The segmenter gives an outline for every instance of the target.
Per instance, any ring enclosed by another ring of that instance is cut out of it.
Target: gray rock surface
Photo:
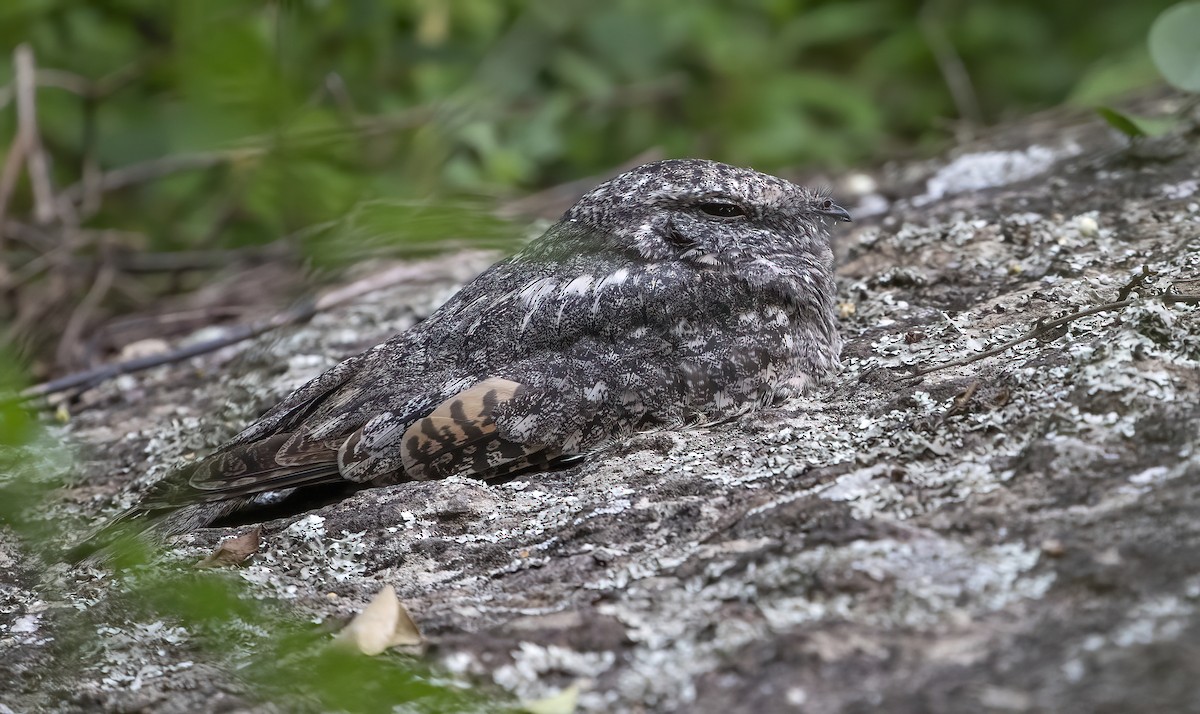
[[[564,471],[527,475],[495,487],[461,478],[375,490],[265,526],[260,553],[237,573],[254,593],[314,620],[337,622],[359,610],[383,585],[392,584],[430,642],[424,655],[446,679],[469,683],[495,698],[537,699],[581,682],[580,711],[815,712],[1200,711],[1200,307],[1154,297],[1172,286],[1196,295],[1200,276],[1200,152],[1193,142],[1165,158],[1139,160],[1095,124],[1056,125],[1032,146],[1002,134],[933,164],[897,167],[871,180],[889,191],[862,197],[867,217],[837,239],[844,348],[841,375],[809,394],[735,423],[700,431],[642,435]],[[292,330],[197,360],[111,381],[84,396],[88,405],[59,430],[79,454],[77,473],[51,515],[110,513],[185,456],[213,447],[294,386],[426,314],[490,258],[450,257],[444,281],[384,290]],[[0,711],[290,711],[287,702],[266,704],[229,668],[198,655],[186,625],[141,617],[105,571],[42,565],[12,530],[2,530],[0,545]],[[1065,313],[1110,302],[1144,265],[1156,272],[1127,306],[1082,317],[989,358],[914,378],[913,370],[973,355]],[[237,529],[212,529],[176,542],[170,555],[188,566]],[[68,624],[81,611],[94,619],[75,667],[60,664]],[[39,473],[62,473],[66,459],[42,453]]]

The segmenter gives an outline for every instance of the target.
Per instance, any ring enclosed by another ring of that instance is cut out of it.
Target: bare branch
[[[982,126],[982,112],[968,72],[959,54],[947,35],[942,23],[938,18],[932,3],[926,3],[920,12],[918,25],[941,73],[961,118],[965,120],[973,127]]]
[[[116,271],[110,262],[106,261],[100,265],[90,288],[72,312],[63,330],[56,352],[56,358],[59,366],[66,366],[75,361],[74,357],[77,353],[81,335],[91,316],[112,287]]]
[[[968,357],[940,364],[915,372],[913,377],[919,377],[948,368],[963,366],[976,362],[1001,353],[1026,341],[1049,334],[1054,330],[1084,317],[1125,307],[1134,303],[1134,298],[1125,300],[1107,303],[1072,313],[1057,319],[1046,322],[1039,320],[1030,330],[1015,338],[983,352],[977,353]]]
[[[1143,265],[1141,271],[1133,276],[1127,283],[1120,288],[1116,297],[1116,301],[1124,301],[1139,287],[1149,279],[1158,274],[1147,266]]]
[[[35,62],[32,48],[27,44],[21,44],[14,51],[14,59],[17,113],[18,117],[18,134],[25,137],[25,151],[35,206],[35,221],[42,224],[50,223],[57,215],[55,208],[46,158],[41,146],[36,114],[36,99]]]
[[[358,298],[368,293],[398,284],[432,282],[453,274],[460,261],[430,260],[401,265],[331,291],[314,301],[310,301],[276,315],[260,323],[232,328],[226,336],[193,345],[167,353],[124,361],[76,373],[31,387],[20,394],[19,401],[26,401],[73,389],[86,389],[118,376],[184,360],[220,349],[258,336],[278,328],[305,322],[318,313]]]
[[[1069,324],[1079,319],[1104,312],[1118,310],[1137,302],[1137,298],[1128,297],[1150,277],[1158,274],[1147,266],[1143,266],[1140,272],[1131,277],[1118,291],[1116,300],[1071,313],[1053,320],[1038,319],[1030,329],[1021,335],[985,351],[963,358],[935,365],[915,372],[912,376],[918,378],[940,370],[967,365],[1004,352],[1026,341],[1052,334],[1054,330]],[[1161,295],[1154,298],[1167,302],[1191,302],[1188,296]]]

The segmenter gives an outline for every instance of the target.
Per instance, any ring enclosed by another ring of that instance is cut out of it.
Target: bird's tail
[[[115,561],[138,560],[155,541],[154,533],[170,513],[168,509],[147,510],[133,506],[95,528],[81,540],[63,552],[63,560],[74,565],[85,564],[102,565]]]

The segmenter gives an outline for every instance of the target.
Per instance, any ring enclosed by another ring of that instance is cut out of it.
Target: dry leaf
[[[521,702],[522,709],[530,714],[573,714],[577,707],[580,690],[579,684],[573,684],[558,693],[549,697],[537,700]]]
[[[376,655],[393,646],[421,644],[423,639],[417,627],[396,595],[393,586],[385,585],[367,606],[336,636],[335,641],[350,646],[366,655]]]
[[[201,561],[193,567],[202,568],[216,567],[228,565],[240,565],[257,552],[261,538],[261,527],[255,528],[239,536],[221,542],[214,551]]]

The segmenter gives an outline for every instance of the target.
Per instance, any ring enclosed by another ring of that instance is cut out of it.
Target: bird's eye
[[[736,204],[726,203],[711,202],[699,204],[699,209],[708,215],[725,218],[732,218],[745,216],[746,212],[742,207]]]

